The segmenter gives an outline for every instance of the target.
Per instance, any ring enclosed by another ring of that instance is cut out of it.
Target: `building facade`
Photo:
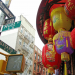
[[[21,54],[20,53],[24,55],[26,60],[25,65],[25,69],[23,73],[19,73],[16,75],[32,75],[33,73],[33,60],[34,50],[35,36],[35,30],[32,25],[28,22],[26,18],[21,15],[20,17],[21,25],[18,29],[17,28],[15,33],[13,29],[13,33],[12,34],[10,29],[10,31],[7,31],[11,33],[7,34],[6,32],[4,33],[8,35],[1,36],[0,39],[2,40],[17,51],[17,54]]]
[[[25,65],[25,69],[24,73],[22,73],[22,75],[32,75],[33,71],[32,68],[33,70],[33,57],[34,49],[35,35],[35,29],[31,26],[33,25],[29,25],[31,24],[22,16],[20,17],[21,19],[21,27],[19,28],[17,36],[18,36],[16,41],[16,45],[15,49],[17,50],[17,53],[21,53],[25,56],[26,60]],[[19,74],[20,75],[21,73]]]
[[[48,70],[43,66],[42,61],[42,51],[36,46],[34,46],[34,56],[33,60],[34,58],[33,63],[33,75],[48,75]]]

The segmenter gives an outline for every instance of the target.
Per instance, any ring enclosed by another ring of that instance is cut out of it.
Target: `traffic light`
[[[0,60],[0,74],[4,74],[7,73],[5,74],[18,73],[23,73],[24,72],[25,62],[25,58],[23,54],[14,54],[8,55],[0,52],[0,54],[4,55],[6,58],[6,60]]]
[[[6,67],[6,63],[8,63],[4,60],[0,60],[0,72],[4,72]]]
[[[15,54],[13,55],[9,55],[7,60],[6,71],[9,72],[18,72],[22,73],[24,70],[25,63],[25,59],[23,54]]]

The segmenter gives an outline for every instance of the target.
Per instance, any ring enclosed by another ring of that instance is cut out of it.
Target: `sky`
[[[20,15],[23,15],[30,23],[36,31],[35,34],[35,44],[41,51],[44,45],[39,36],[37,32],[36,25],[36,18],[39,6],[40,6],[41,0],[11,0],[11,3],[9,8],[12,13],[16,16],[16,20],[14,21],[19,21],[20,19]],[[7,0],[2,0],[4,2]]]

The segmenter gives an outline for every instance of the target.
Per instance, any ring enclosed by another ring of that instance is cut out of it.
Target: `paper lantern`
[[[67,30],[70,30],[71,26],[71,24],[72,20],[66,16],[64,11],[64,7],[57,7],[59,8],[55,8],[51,13],[51,18],[53,22],[53,25],[54,29],[58,31],[60,28],[63,28]]]
[[[53,26],[52,21],[49,19],[48,19],[44,22],[43,31],[43,35],[46,40],[48,40],[50,37],[55,35],[56,34],[54,29]]]
[[[64,10],[67,16],[73,20],[75,20],[75,0],[68,0],[65,5],[64,8]]]
[[[48,69],[48,73],[53,74],[55,74],[55,69],[54,71],[53,67],[49,67]]]
[[[42,50],[42,62],[45,68],[46,66],[46,68],[53,67],[55,69],[59,68],[60,67],[61,59],[61,55],[58,54],[54,49],[53,43],[49,43],[45,45]],[[59,63],[58,64],[58,62],[59,62]]]
[[[75,49],[75,28],[74,28],[71,33],[71,41],[72,39],[71,44],[72,48]]]
[[[64,61],[64,75],[67,75],[67,70],[66,61],[69,61],[70,59],[70,58],[69,54],[72,54],[74,50],[71,48],[71,43],[70,45],[71,40],[70,33],[69,31],[65,31],[63,28],[64,31],[63,32],[61,28],[58,33],[53,37],[53,41],[55,45],[57,53],[61,54],[61,60]]]
[[[63,52],[68,52],[66,53],[72,54],[74,50],[72,48],[70,43],[71,41],[70,32],[68,31],[60,31],[62,32],[58,32],[53,38],[53,41],[55,45],[57,53],[60,54]]]

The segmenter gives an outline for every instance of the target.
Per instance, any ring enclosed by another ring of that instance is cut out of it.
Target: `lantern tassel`
[[[67,75],[67,71],[66,60],[64,63],[64,75]]]
[[[68,41],[66,37],[66,47],[68,47]]]

